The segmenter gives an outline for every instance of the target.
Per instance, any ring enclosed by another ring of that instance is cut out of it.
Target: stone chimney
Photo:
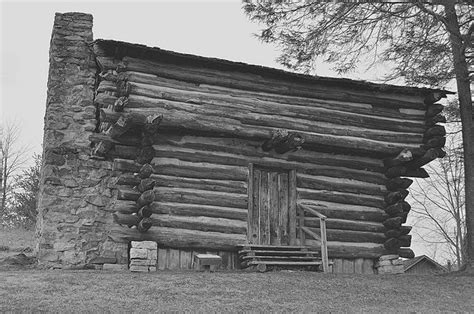
[[[36,251],[40,264],[47,266],[59,268],[85,265],[104,254],[107,250],[104,246],[107,240],[106,224],[111,222],[112,216],[107,211],[112,195],[110,180],[111,163],[107,161],[95,160],[91,158],[91,144],[88,137],[96,130],[96,108],[94,104],[94,88],[96,80],[97,68],[92,47],[93,36],[92,31],[92,15],[81,13],[56,13],[50,45],[50,62],[43,145],[43,161],[41,174],[36,233],[37,240]],[[118,259],[114,252],[109,252],[111,262]]]

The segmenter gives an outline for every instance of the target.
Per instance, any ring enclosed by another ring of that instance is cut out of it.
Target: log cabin
[[[39,235],[37,249],[40,262],[57,267],[111,263],[126,264],[128,246],[131,241],[150,240],[158,243],[158,269],[191,268],[193,256],[201,252],[222,255],[224,268],[232,269],[256,265],[291,265],[309,266],[322,263],[326,271],[353,273],[373,273],[373,263],[383,254],[398,254],[402,257],[412,257],[410,227],[405,225],[411,207],[405,200],[413,177],[428,177],[423,165],[444,156],[445,131],[441,105],[436,102],[450,93],[445,90],[388,85],[345,79],[304,75],[266,67],[181,53],[113,40],[92,40],[92,16],[80,13],[56,14],[51,44],[43,162],[37,231]]]

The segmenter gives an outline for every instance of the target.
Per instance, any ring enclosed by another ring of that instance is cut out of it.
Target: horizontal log
[[[225,180],[200,179],[196,178],[191,178],[171,176],[161,175],[154,175],[150,176],[156,181],[156,185],[164,187],[184,188],[199,189],[220,192],[224,192],[242,194],[247,194],[247,183],[243,181]]]
[[[179,203],[158,202],[154,202],[151,206],[153,214],[165,214],[179,216],[197,216],[210,217],[230,219],[236,220],[247,221],[247,209],[227,207],[206,205],[197,204]]]
[[[409,248],[399,248],[397,252],[397,253],[400,257],[405,258],[411,259],[415,257],[415,253]]]
[[[233,88],[286,95],[307,97],[325,99],[329,99],[376,104],[379,106],[411,108],[420,109],[424,108],[423,100],[416,96],[402,96],[398,93],[394,94],[382,93],[375,93],[358,89],[342,88],[314,82],[300,83],[296,83],[269,78],[258,75],[246,73],[217,71],[209,68],[205,68],[187,65],[184,72],[183,66],[179,66],[168,63],[139,59],[127,56],[122,59],[123,71],[127,70],[153,74],[167,78],[202,84],[210,84]]]
[[[136,215],[119,213],[117,212],[118,213],[113,213],[113,217],[114,221],[115,222],[121,225],[125,225],[129,227],[137,225],[141,219],[140,217]]]
[[[243,181],[247,181],[248,171],[247,167],[232,166],[200,162],[187,162],[172,158],[154,158],[153,163],[160,166],[155,167],[156,174],[180,177],[211,179],[222,180]]]
[[[383,234],[386,230],[382,223],[371,222],[365,221],[353,221],[344,219],[340,219],[326,218],[326,226],[328,230],[331,229],[344,230],[359,231],[366,232],[379,233]],[[313,217],[307,217],[307,215],[304,219],[305,226],[315,228],[320,228],[320,223],[319,218]]]
[[[297,187],[304,188],[316,190],[326,190],[359,194],[376,195],[381,196],[385,195],[387,191],[383,185],[373,184],[366,182],[354,180],[334,178],[322,176],[313,176],[305,174],[297,173]]]
[[[415,123],[423,119],[425,114],[425,109],[421,108],[418,110],[401,108],[397,111],[392,108],[377,107],[367,103],[357,103],[346,101],[325,100],[305,97],[301,97],[281,95],[228,88],[220,86],[207,84],[196,84],[183,81],[166,78],[151,74],[132,71],[128,71],[119,73],[127,76],[127,81],[163,87],[174,88],[178,88],[182,90],[213,94],[217,96],[227,96],[237,100],[240,104],[242,99],[252,102],[276,102],[284,105],[288,104],[329,109],[362,114],[368,116],[377,116],[399,120],[409,121]]]
[[[262,158],[266,157],[304,163],[309,163],[330,166],[338,166],[346,168],[376,172],[383,172],[384,168],[383,164],[379,159],[350,155],[335,154],[334,152],[328,153],[324,153],[319,150],[315,151],[309,150],[301,150],[295,153],[290,153],[282,155],[265,152],[259,148],[262,143],[260,140],[245,139],[210,136],[209,134],[202,136],[173,134],[161,129],[160,136],[154,138],[156,144],[155,149],[158,150],[163,146],[163,150],[176,150],[170,147],[176,147],[180,149],[227,153],[235,155],[242,155]]]
[[[93,143],[97,143],[103,141],[112,143],[116,145],[122,145],[135,147],[140,141],[141,139],[137,136],[132,135],[128,134],[125,134],[120,137],[116,139],[112,139],[109,135],[102,133],[93,133],[89,135],[89,140]]]
[[[117,198],[118,200],[137,201],[140,196],[140,193],[137,191],[133,189],[128,186],[116,186],[117,190]]]
[[[425,165],[439,157],[440,152],[440,148],[432,148],[427,150],[425,154],[419,158],[418,158],[407,163],[404,166],[408,168],[415,169],[419,168]]]
[[[387,253],[387,251],[382,244],[374,243],[341,242],[337,241],[328,241],[328,258],[344,258],[348,259],[359,258],[368,258],[375,259]],[[309,239],[305,239],[305,245],[311,249],[320,250],[320,245],[319,241]]]
[[[303,188],[298,188],[297,190],[299,198],[305,199],[326,201],[345,204],[357,205],[368,206],[372,207],[383,208],[385,204],[383,197],[379,197],[375,196],[358,194],[349,193],[345,193],[327,190],[315,190]]]
[[[256,126],[272,127],[274,132],[280,128],[291,130],[293,132],[308,132],[338,136],[347,136],[379,141],[410,143],[420,143],[423,137],[422,131],[410,132],[406,130],[400,131],[389,131],[377,129],[372,129],[360,122],[357,126],[351,126],[342,118],[338,124],[334,123],[335,117],[331,114],[332,120],[328,118],[328,122],[320,122],[321,113],[315,115],[311,115],[307,113],[302,114],[297,118],[292,114],[282,115],[277,108],[271,108],[272,113],[256,113],[234,105],[231,107],[220,104],[216,104],[206,105],[202,104],[194,105],[195,99],[189,101],[194,103],[172,101],[144,96],[135,93],[129,96],[129,105],[128,107],[130,112],[139,112],[143,114],[151,114],[157,110],[166,109],[173,110],[174,114],[194,114],[198,116],[206,116],[215,120],[222,118],[232,119],[235,124],[242,124],[249,127]],[[271,139],[272,132],[267,136]],[[346,119],[347,114],[342,113]],[[305,134],[301,133],[305,138]]]
[[[233,251],[238,244],[246,243],[246,235],[242,234],[234,234],[215,232],[207,232],[195,230],[182,229],[162,227],[151,227],[147,232],[142,234],[136,230],[125,227],[117,226],[111,229],[110,238],[116,242],[127,243],[130,241],[143,241],[145,240],[157,242],[159,247],[167,247],[185,249],[223,250],[228,251]]]
[[[274,124],[267,126],[244,124],[237,119],[223,116],[219,117],[213,116],[208,113],[195,113],[187,111],[183,109],[174,109],[167,105],[162,107],[154,108],[152,112],[156,114],[162,114],[164,118],[161,124],[162,128],[167,128],[174,129],[178,126],[184,130],[190,130],[196,132],[207,132],[230,135],[241,138],[249,138],[265,140],[271,137],[272,132],[275,132],[278,128],[287,126],[287,121],[280,125]],[[383,141],[351,136],[353,132],[347,135],[336,135],[299,130],[292,130],[288,128],[289,131],[298,132],[305,140],[303,147],[312,147],[321,149],[325,147],[332,150],[336,148],[341,151],[349,151],[353,153],[359,152],[366,155],[367,152],[379,154],[392,155],[398,152],[405,147],[411,147],[416,148],[417,144],[403,144],[390,141]],[[148,112],[138,109],[133,110],[145,114]],[[129,97],[129,103],[139,96]],[[141,103],[142,99],[136,99]],[[421,143],[421,139],[416,141]]]
[[[413,180],[408,178],[404,178],[396,177],[389,180],[386,185],[387,190],[392,191],[396,191],[400,189],[408,189],[408,188],[413,182]]]
[[[105,207],[104,210],[108,211],[113,213],[114,212],[125,214],[129,214],[136,213],[137,211],[136,202],[134,201],[120,200],[115,200],[110,207]]]
[[[401,236],[407,235],[411,230],[413,228],[410,226],[402,226],[398,229],[391,229],[387,230],[384,234],[385,234],[386,238],[398,238]]]
[[[352,169],[344,167],[321,165],[313,163],[296,161],[281,159],[274,157],[267,157],[247,156],[239,154],[233,154],[221,152],[207,151],[189,148],[179,148],[168,145],[154,145],[157,158],[172,158],[176,158],[182,161],[191,162],[197,162],[193,165],[199,165],[203,160],[207,163],[213,163],[217,166],[219,164],[235,166],[248,167],[249,163],[264,164],[269,167],[285,169],[294,169],[301,173],[312,173],[324,176],[344,178],[380,184],[385,184],[386,179],[382,174],[369,171]],[[152,162],[158,165],[158,159]]]
[[[320,201],[314,201],[306,199],[299,199],[298,203],[309,205],[316,210],[322,214],[330,218],[350,220],[361,221],[366,221],[381,222],[389,218],[388,216],[382,209],[378,208],[363,206],[351,205],[335,203]]]
[[[196,230],[214,232],[218,232],[236,234],[246,234],[247,222],[239,220],[198,216],[181,216],[159,215],[154,214],[151,218],[153,222],[153,226],[163,227],[178,228],[192,230]]]
[[[359,127],[362,125],[372,129],[395,131],[407,133],[408,132],[419,133],[423,132],[422,123],[404,120],[399,117],[395,117],[396,119],[377,116],[377,112],[372,111],[370,114],[360,114],[352,112],[351,107],[347,106],[342,109],[332,106],[327,106],[319,107],[319,100],[314,100],[311,104],[303,105],[293,102],[288,102],[284,103],[275,101],[265,100],[258,100],[241,95],[237,96],[228,95],[225,91],[210,91],[202,88],[198,91],[190,90],[187,85],[181,87],[176,85],[172,88],[164,86],[159,82],[156,84],[146,84],[132,82],[132,94],[152,98],[184,103],[191,103],[206,108],[219,107],[228,110],[233,110],[237,109],[243,111],[253,114],[264,114],[296,118],[311,119],[319,122]],[[145,106],[149,107],[153,107],[153,102],[148,103],[142,103],[141,108]]]
[[[169,202],[184,203],[208,205],[247,209],[248,198],[247,194],[241,194],[221,192],[192,189],[177,188],[159,187],[155,187],[154,191],[155,193],[155,200],[159,202]]]
[[[398,167],[393,167],[387,170],[385,174],[386,178],[391,178],[403,176],[412,177],[424,178],[428,178],[430,176],[429,175],[425,169],[421,168],[416,169],[412,169],[402,166],[396,166]]]
[[[383,244],[386,240],[384,233],[367,232],[363,231],[343,230],[327,228],[326,232],[328,241],[353,242],[362,242],[379,243]],[[315,228],[307,227],[310,231],[317,235],[320,235],[320,228]]]

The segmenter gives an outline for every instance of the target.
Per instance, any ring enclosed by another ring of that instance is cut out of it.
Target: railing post
[[[326,228],[326,219],[324,218],[320,218],[321,241],[321,252],[323,267],[323,272],[329,272],[328,254],[327,247]]]
[[[305,233],[302,227],[304,227],[304,221],[305,217],[304,213],[305,211],[303,207],[298,205],[299,221],[299,229],[300,245],[303,246],[305,245]]]

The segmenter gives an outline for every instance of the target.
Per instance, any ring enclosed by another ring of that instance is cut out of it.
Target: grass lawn
[[[190,271],[166,271],[145,274],[141,273],[94,271],[63,271],[29,270],[25,271],[0,271],[0,312],[13,310],[18,311],[91,312],[102,311],[139,312],[162,311],[246,311],[335,312],[474,312],[474,277],[394,275],[396,276],[325,274],[309,272],[270,272],[264,273],[228,272],[205,273]]]

